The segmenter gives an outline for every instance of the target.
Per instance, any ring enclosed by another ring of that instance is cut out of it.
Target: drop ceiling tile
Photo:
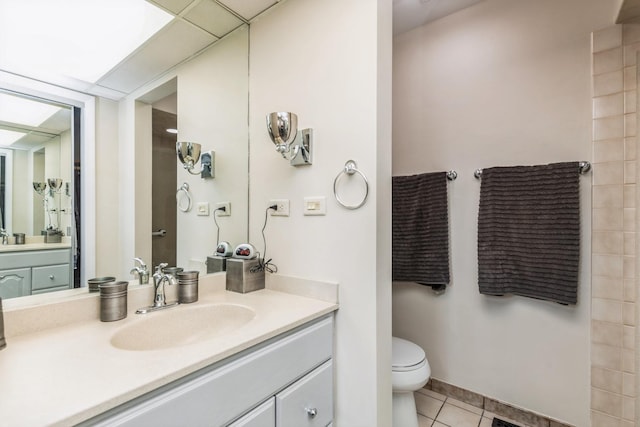
[[[244,23],[225,9],[211,0],[203,0],[183,16],[184,18],[196,25],[220,38]]]
[[[138,51],[117,67],[109,74],[96,83],[102,86],[122,92],[129,93],[178,64],[217,40],[217,38],[200,30],[185,22],[176,20],[161,31]]]
[[[250,20],[263,11],[279,2],[279,0],[220,0],[219,2],[223,4],[247,20]]]
[[[178,14],[195,0],[151,0],[151,2],[161,6],[175,14]]]

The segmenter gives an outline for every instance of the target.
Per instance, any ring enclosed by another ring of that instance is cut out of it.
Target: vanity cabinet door
[[[0,298],[10,298],[31,295],[31,268],[24,268],[22,269],[0,270]]]
[[[276,427],[275,414],[275,398],[271,398],[247,414],[229,425],[228,427]]]
[[[331,423],[333,419],[333,378],[332,361],[330,360],[319,367],[276,395],[276,427],[325,427]]]

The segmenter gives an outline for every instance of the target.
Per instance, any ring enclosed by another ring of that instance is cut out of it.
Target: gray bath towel
[[[480,293],[490,295],[512,294],[569,304],[577,303],[580,237],[579,170],[578,162],[534,166],[498,167],[482,170],[478,224],[478,277]]]
[[[446,172],[438,172],[407,176],[392,177],[392,278],[396,281],[409,281],[431,286],[435,289],[442,290],[449,282],[449,237],[447,183]]]

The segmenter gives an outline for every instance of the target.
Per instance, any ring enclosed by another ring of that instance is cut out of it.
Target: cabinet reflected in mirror
[[[79,158],[80,140],[74,124],[74,107],[43,99],[0,90],[0,227],[7,236],[0,249],[0,297],[8,298],[71,288],[79,284],[78,256],[74,256],[77,246],[75,241],[79,231],[76,227],[80,222],[76,193],[79,188]]]

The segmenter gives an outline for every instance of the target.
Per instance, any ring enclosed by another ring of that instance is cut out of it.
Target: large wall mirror
[[[80,189],[80,134],[73,121],[78,121],[80,111],[76,107],[51,100],[6,90],[0,90],[0,232],[2,239],[0,250],[0,297],[8,298],[45,293],[77,287],[80,283],[81,266],[78,248],[78,240],[81,218],[78,196]]]
[[[25,233],[27,242],[44,244],[47,229],[62,231],[62,244],[68,243],[70,252],[69,267],[71,272],[82,269],[82,276],[71,276],[68,287],[83,287],[76,292],[85,292],[86,279],[100,276],[115,276],[119,280],[132,280],[137,277],[130,273],[136,256],[143,258],[151,269],[154,263],[174,260],[152,257],[152,243],[176,245],[176,265],[184,268],[206,270],[206,258],[214,254],[218,238],[234,245],[248,241],[248,60],[249,32],[246,24],[188,61],[117,100],[91,95],[96,109],[83,108],[82,120],[73,120],[79,113],[78,104],[66,109],[66,129],[59,131],[50,124],[30,130],[50,137],[54,142],[2,148],[1,153],[11,153],[12,158],[27,157],[22,168],[15,160],[4,168],[7,177],[19,169],[24,177],[5,181],[5,197],[12,206],[5,222],[14,246],[13,233]],[[215,151],[215,179],[205,179],[188,174],[175,157],[173,165],[161,166],[153,162],[153,111],[174,110],[177,121],[178,140],[199,142],[204,151]],[[152,221],[152,202],[155,197],[154,185],[164,185],[162,209],[173,210],[176,215],[176,240],[152,235],[162,227]],[[29,266],[12,266],[6,269],[31,269],[32,290],[23,287],[22,294],[0,295],[4,297],[42,293],[33,277],[42,276],[39,267],[64,264],[56,259],[37,262]],[[176,191],[185,183],[189,184],[192,206],[187,212],[179,209]],[[45,91],[22,91],[30,101],[36,92],[40,102],[60,108],[64,106],[56,96],[48,97]],[[78,155],[74,142],[90,157],[83,162],[81,179],[74,170]],[[171,184],[153,183],[153,172],[161,176],[176,173]],[[218,215],[215,210],[219,203],[231,203],[231,216]],[[83,207],[81,221],[75,221],[75,206]],[[83,135],[92,131],[93,140],[87,145]],[[54,174],[53,156],[58,158],[57,169]],[[11,86],[4,85],[0,77],[0,89],[9,87],[17,95]],[[55,179],[53,194],[48,179]],[[83,132],[73,130],[81,122]],[[31,252],[36,253],[54,247],[50,246]],[[5,268],[0,260],[0,277]],[[167,109],[167,96],[173,105]],[[63,121],[59,112],[55,122]],[[8,249],[0,247],[0,256]],[[83,137],[74,141],[74,135]]]

